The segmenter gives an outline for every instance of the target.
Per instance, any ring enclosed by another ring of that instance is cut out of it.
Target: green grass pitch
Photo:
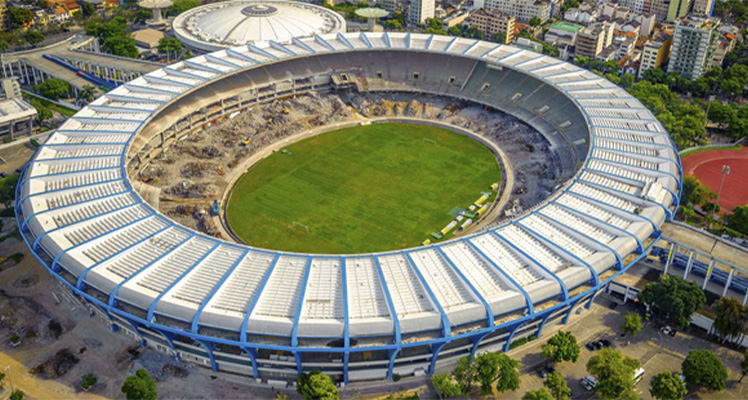
[[[235,233],[250,245],[285,251],[335,254],[385,251],[419,245],[432,232],[440,230],[452,219],[447,213],[455,206],[466,208],[494,183],[500,180],[501,174],[496,159],[489,149],[470,138],[442,128],[412,124],[373,124],[328,132],[285,147],[289,154],[277,152],[256,164],[238,181],[229,200],[227,212],[228,221]]]

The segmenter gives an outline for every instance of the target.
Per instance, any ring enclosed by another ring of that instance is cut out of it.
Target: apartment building
[[[478,28],[485,34],[486,38],[490,38],[493,34],[501,32],[505,34],[505,39],[504,44],[510,43],[514,40],[515,20],[516,20],[515,16],[506,14],[498,11],[483,9],[472,13],[467,19],[466,22],[469,26]]]
[[[652,38],[645,43],[642,49],[642,55],[638,75],[640,79],[647,70],[659,67],[670,57],[670,53],[673,41],[673,36],[671,32],[665,31],[660,31]]]
[[[719,32],[720,20],[716,18],[702,18],[690,15],[676,20],[670,61],[668,65],[668,73],[677,72],[687,79],[694,79],[699,77],[710,67],[712,56],[719,44]]]

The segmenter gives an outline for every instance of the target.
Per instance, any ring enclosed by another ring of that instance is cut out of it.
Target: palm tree
[[[84,85],[82,89],[83,90],[78,91],[77,99],[83,101],[87,102],[91,102],[94,98],[96,88],[90,85]]]

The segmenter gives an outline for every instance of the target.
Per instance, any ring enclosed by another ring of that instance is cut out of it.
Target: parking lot
[[[596,354],[598,350],[590,350],[584,346],[593,341],[608,340],[617,349],[627,356],[638,359],[645,370],[642,381],[638,383],[635,390],[642,399],[651,399],[649,388],[651,378],[662,371],[674,371],[680,374],[680,365],[690,350],[710,349],[721,358],[728,370],[727,390],[718,393],[690,388],[687,398],[712,399],[748,398],[748,378],[740,384],[740,362],[743,356],[739,351],[721,346],[704,338],[701,332],[692,327],[685,332],[679,332],[673,337],[662,332],[654,322],[646,323],[637,337],[620,337],[619,328],[627,311],[634,311],[633,305],[619,306],[614,310],[610,309],[611,299],[601,294],[596,300],[591,309],[571,320],[569,325],[554,327],[543,332],[543,340],[523,346],[510,352],[511,357],[520,360],[522,368],[520,389],[511,395],[503,394],[500,398],[518,398],[528,390],[540,389],[543,385],[543,380],[537,371],[547,364],[540,356],[540,346],[560,329],[571,331],[576,336],[581,348],[579,360],[575,363],[565,362],[558,363],[554,367],[566,377],[574,399],[594,399],[600,397],[593,391],[588,391],[580,384],[580,380],[587,375],[586,365],[590,358]]]

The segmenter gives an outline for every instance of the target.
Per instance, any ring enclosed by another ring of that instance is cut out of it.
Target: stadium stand
[[[468,39],[408,33],[349,33],[294,40],[290,43],[241,46],[186,60],[139,77],[101,96],[61,126],[26,166],[18,186],[16,214],[26,242],[54,276],[88,303],[92,314],[145,344],[212,369],[251,375],[259,381],[294,379],[300,372],[318,368],[343,383],[433,372],[437,364],[485,350],[507,350],[514,339],[541,334],[545,325],[567,321],[576,307],[587,306],[605,285],[649,251],[660,237],[659,227],[676,212],[682,183],[681,163],[668,135],[650,112],[624,91],[594,74],[546,56],[508,46]],[[328,90],[413,92],[453,97],[501,110],[527,122],[545,136],[553,153],[562,161],[559,187],[548,199],[525,213],[482,232],[438,244],[388,253],[337,256],[281,253],[218,240],[177,225],[146,204],[133,190],[127,174],[137,170],[174,140],[224,114],[284,95]],[[742,291],[745,283],[736,279],[732,284]]]

